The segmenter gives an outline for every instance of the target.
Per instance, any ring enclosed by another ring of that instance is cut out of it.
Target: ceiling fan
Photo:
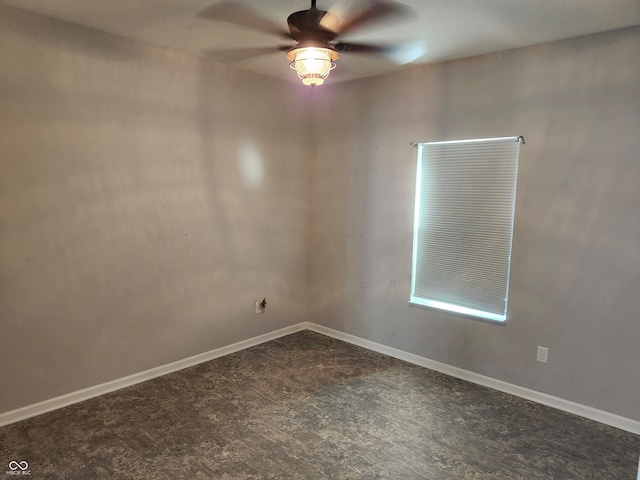
[[[335,62],[343,52],[370,54],[381,54],[389,52],[389,46],[342,42],[335,41],[340,37],[372,23],[390,19],[408,13],[407,7],[391,0],[368,0],[365,7],[358,9],[341,20],[332,12],[333,8],[328,11],[316,8],[316,0],[311,0],[311,8],[293,13],[287,17],[288,32],[273,21],[237,2],[224,0],[201,11],[199,17],[235,24],[296,41],[296,45],[242,49],[229,52],[236,58],[245,59],[283,50],[291,61],[290,65],[297,73],[304,85],[314,86],[322,85],[332,69],[336,66]]]

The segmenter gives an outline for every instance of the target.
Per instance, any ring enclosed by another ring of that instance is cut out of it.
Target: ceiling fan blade
[[[261,56],[267,55],[275,52],[288,51],[292,46],[271,46],[269,47],[259,47],[239,48],[219,50],[206,50],[201,52],[207,57],[219,61],[232,63],[233,62],[247,60]]]
[[[351,32],[355,30],[383,20],[391,20],[395,17],[407,16],[410,12],[410,8],[405,5],[389,0],[369,0],[364,8],[358,10],[340,22],[336,27],[331,29],[338,35],[343,35]]]
[[[228,0],[224,0],[209,6],[198,12],[197,17],[205,19],[229,23],[259,31],[269,34],[287,38],[291,38],[289,32],[274,21],[236,1]]]
[[[366,44],[346,43],[335,43],[334,48],[340,53],[346,52],[349,53],[363,53],[384,54],[388,53],[393,50],[393,47],[387,46]]]
[[[353,44],[355,43],[338,43],[333,46],[340,53],[352,53],[377,54],[398,65],[403,65],[415,62],[424,56],[428,50],[422,41],[415,41],[401,44],[387,45]]]

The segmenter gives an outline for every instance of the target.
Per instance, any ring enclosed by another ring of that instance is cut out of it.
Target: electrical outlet
[[[537,356],[536,360],[539,362],[547,364],[548,360],[548,347],[538,346],[537,349]]]

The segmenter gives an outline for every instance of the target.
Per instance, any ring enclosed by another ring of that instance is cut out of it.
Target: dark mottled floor
[[[11,461],[28,460],[32,478],[63,479],[374,479],[588,479],[635,480],[640,444],[638,436],[380,355],[309,331],[304,331],[163,377],[0,429],[0,457],[5,467]]]

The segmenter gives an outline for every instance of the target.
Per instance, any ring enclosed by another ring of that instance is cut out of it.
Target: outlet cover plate
[[[537,356],[536,360],[539,362],[547,364],[548,360],[548,347],[538,346],[537,349]]]

